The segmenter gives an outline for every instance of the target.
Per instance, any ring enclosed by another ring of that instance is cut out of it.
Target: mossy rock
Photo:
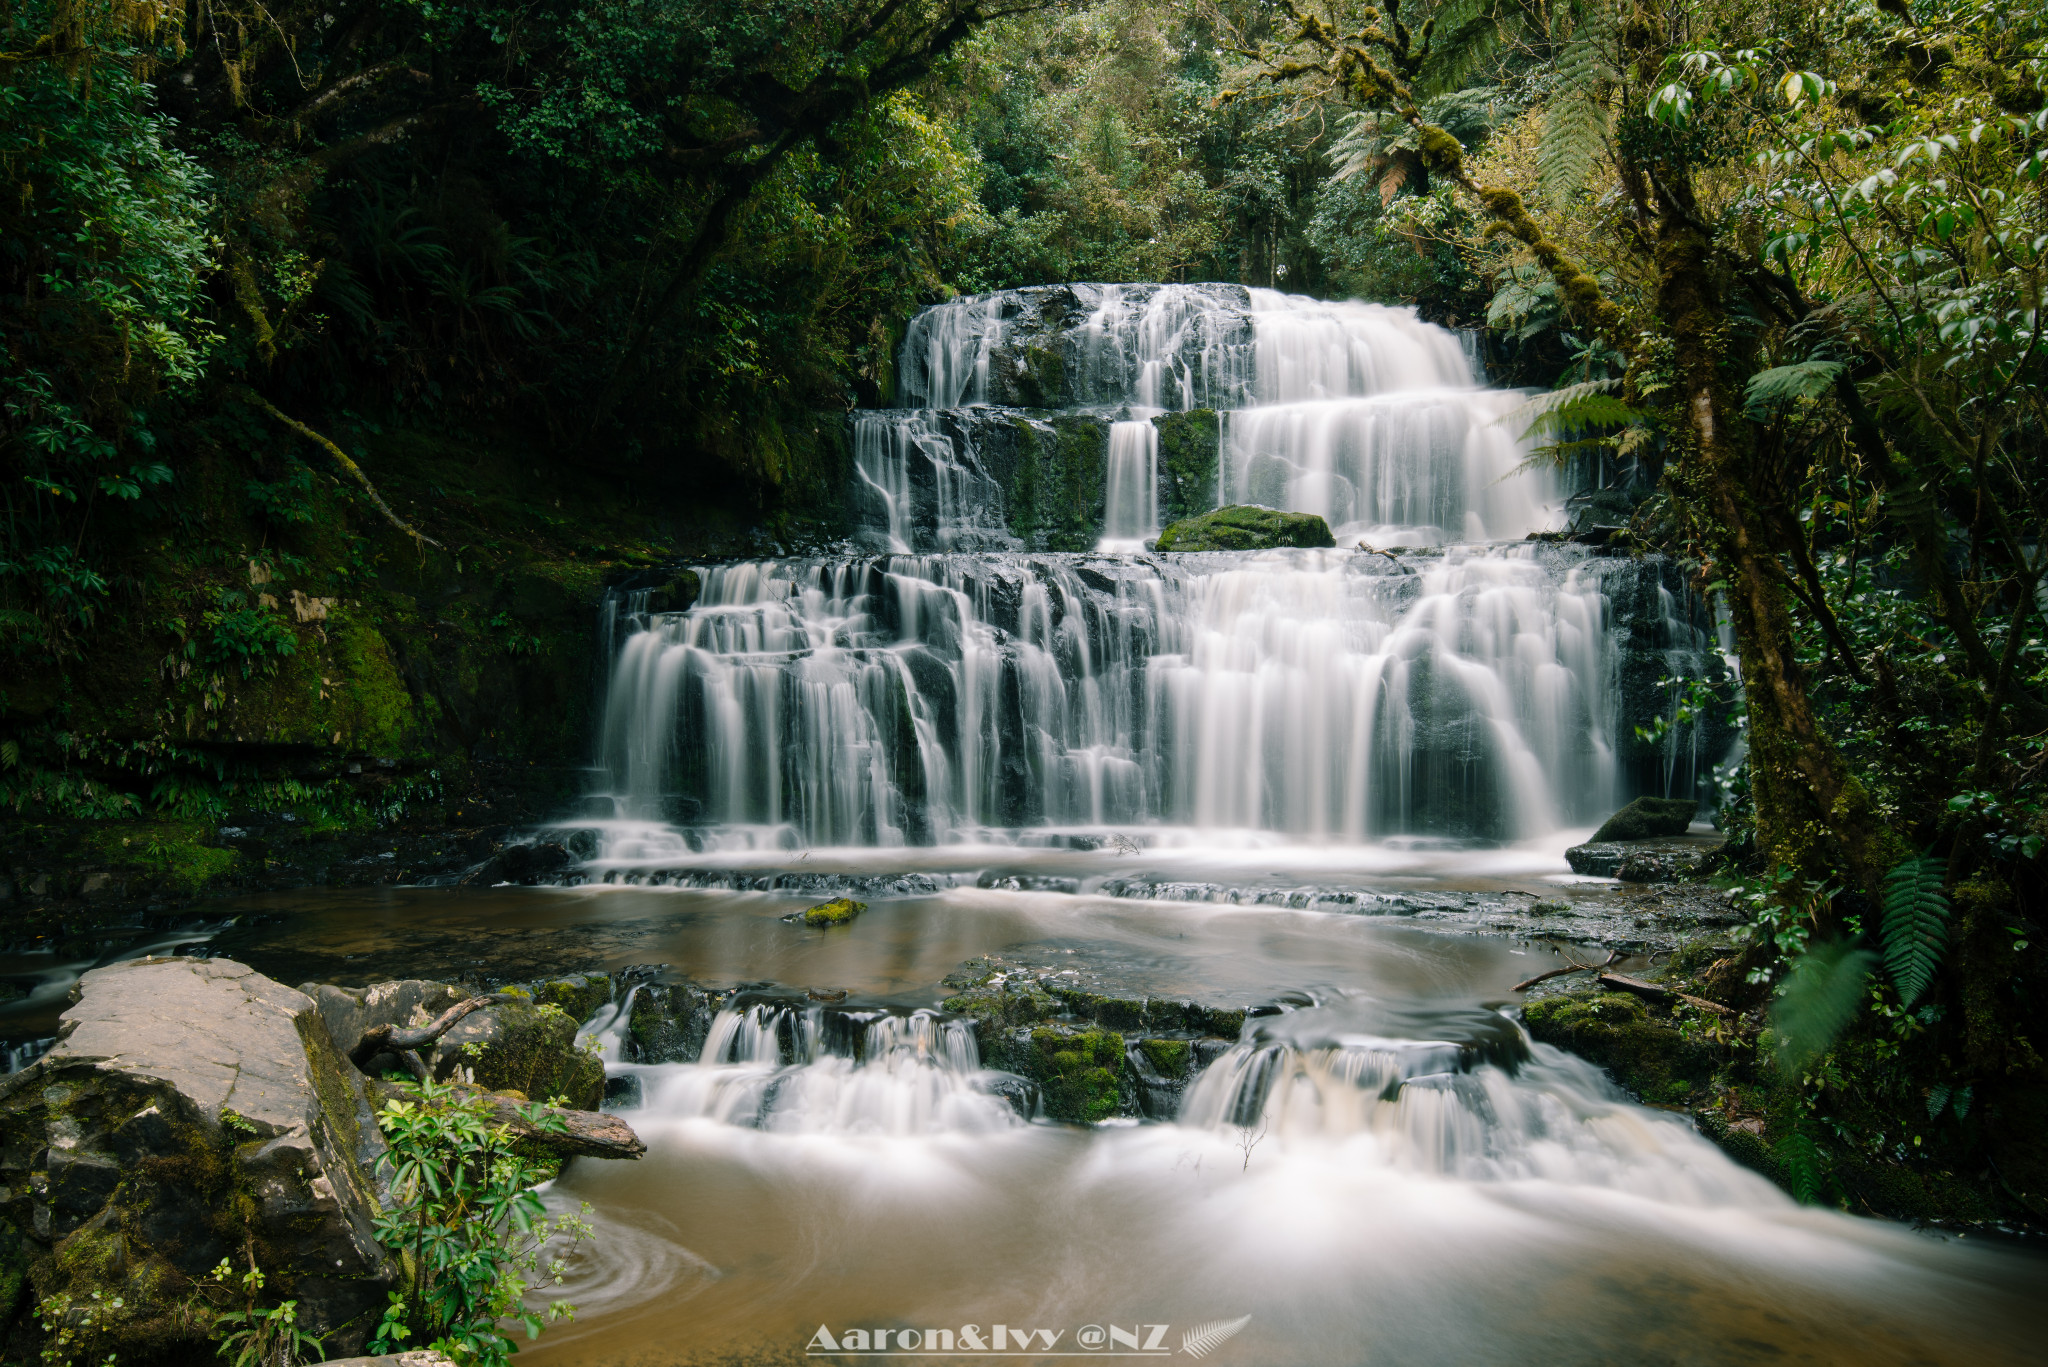
[[[813,906],[802,913],[802,923],[808,926],[826,927],[850,924],[855,918],[867,910],[865,903],[842,897]]]
[[[437,1075],[450,1075],[457,1066],[469,1069],[477,1086],[493,1091],[513,1090],[535,1099],[565,1097],[572,1108],[594,1110],[602,1102],[604,1066],[595,1054],[577,1046],[576,1038],[580,1022],[557,1004],[515,1001],[475,1012],[450,1030],[437,1047],[434,1067]]]
[[[1108,1030],[1067,1031],[1052,1026],[1032,1030],[1028,1075],[1038,1082],[1048,1118],[1090,1125],[1111,1118],[1122,1110],[1125,1043],[1121,1035]]]
[[[1641,999],[1623,994],[1602,992],[1562,994],[1527,1003],[1523,1019],[1532,1038],[1572,1051],[1608,1071],[1617,1083],[1645,1101],[1655,1104],[1683,1104],[1713,1077],[1719,1063],[1711,1046],[1688,1037],[1667,1021],[1653,1017]]]
[[[1697,803],[1691,799],[1650,797],[1637,797],[1611,816],[1599,829],[1588,843],[1598,843],[1684,835],[1697,813]]]
[[[1138,1050],[1152,1071],[1161,1077],[1175,1080],[1187,1074],[1192,1057],[1192,1044],[1186,1040],[1149,1037],[1138,1041]]]
[[[1152,420],[1160,435],[1161,512],[1170,523],[1199,515],[1210,507],[1216,495],[1220,444],[1220,425],[1217,413],[1207,408],[1159,415]]]
[[[533,991],[536,1002],[555,1005],[574,1021],[581,1022],[591,1019],[599,1008],[612,1000],[613,990],[611,979],[605,975],[590,975],[576,974],[541,984]]]
[[[1328,524],[1320,515],[1282,511],[1250,505],[1233,505],[1181,520],[1162,530],[1155,547],[1160,552],[1234,551],[1279,548],[1330,548],[1336,545]]]

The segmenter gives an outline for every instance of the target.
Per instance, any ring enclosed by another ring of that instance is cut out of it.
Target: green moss
[[[1138,1047],[1153,1071],[1163,1077],[1178,1078],[1186,1074],[1192,1058],[1192,1046],[1188,1041],[1175,1039],[1147,1038],[1139,1041]]]
[[[1054,408],[1066,406],[1066,376],[1064,359],[1057,349],[1050,347],[1028,347],[1021,353],[1022,368],[1016,379],[1019,400],[1025,407]]]
[[[1103,523],[1107,449],[1107,425],[1099,419],[1062,415],[1044,423],[1016,419],[1017,452],[1005,484],[1005,501],[1011,531],[1032,549],[1064,551],[1091,550],[1100,537]]]
[[[1691,799],[1674,799],[1644,796],[1635,799],[1609,817],[1592,837],[1594,842],[1623,841],[1684,834],[1696,814],[1698,804]]]
[[[594,1109],[602,1101],[604,1078],[602,1061],[576,1046],[578,1023],[558,1007],[515,1002],[490,1008],[500,1027],[498,1036],[467,1061],[478,1085],[494,1091],[513,1090],[537,1101],[562,1095],[573,1108]]]
[[[1719,1062],[1711,1046],[1688,1037],[1666,1022],[1653,1019],[1642,1000],[1632,996],[1606,992],[1590,994],[1563,994],[1530,1002],[1524,1009],[1524,1023],[1533,1038],[1573,1051],[1608,1071],[1616,1082],[1648,1103],[1682,1104],[1712,1079]]]
[[[865,903],[842,897],[819,904],[808,909],[803,913],[802,920],[806,926],[829,927],[849,924],[868,908]]]
[[[536,994],[537,1002],[556,1006],[575,1022],[588,1021],[599,1008],[612,1000],[612,980],[604,975],[573,975],[566,978],[553,980],[541,985]]]
[[[1123,1036],[1104,1030],[1072,1032],[1050,1026],[1032,1031],[1029,1075],[1039,1082],[1046,1115],[1052,1119],[1092,1124],[1115,1116],[1121,1107],[1125,1051]]]
[[[80,844],[88,862],[107,864],[148,886],[191,895],[234,871],[240,861],[235,851],[202,844],[208,828],[191,822],[156,821],[145,823],[112,823],[89,830]]]
[[[1182,520],[1167,527],[1158,538],[1157,549],[1161,552],[1189,552],[1262,549],[1285,547],[1334,547],[1334,539],[1325,520],[1320,515],[1282,511],[1247,505],[1233,505]]]
[[[1161,493],[1161,516],[1168,524],[1197,515],[1216,506],[1221,426],[1214,410],[1200,409],[1157,416],[1152,420],[1160,435]]]

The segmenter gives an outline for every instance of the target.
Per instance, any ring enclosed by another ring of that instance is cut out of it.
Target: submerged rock
[[[866,904],[846,897],[840,897],[808,908],[800,916],[785,919],[800,920],[803,925],[823,927],[849,924],[867,909]]]
[[[1638,840],[1663,836],[1677,836],[1685,834],[1697,812],[1697,803],[1689,798],[1667,798],[1643,796],[1631,801],[1607,819],[1594,835],[1590,843]]]
[[[1181,520],[1165,528],[1157,538],[1156,549],[1160,553],[1270,549],[1286,547],[1331,548],[1336,544],[1328,525],[1321,515],[1281,511],[1252,505],[1232,505]]]
[[[1675,841],[1589,843],[1568,848],[1564,855],[1573,871],[1584,876],[1616,878],[1626,883],[1677,883],[1710,871],[1717,859],[1717,849],[1713,846]]]

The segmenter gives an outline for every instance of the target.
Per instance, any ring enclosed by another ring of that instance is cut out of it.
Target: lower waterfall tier
[[[1677,724],[1646,740],[1635,729],[1676,713],[1680,680],[1717,675],[1722,663],[1669,563],[1600,556],[1580,547],[1532,543],[1395,557],[1346,551],[1221,554],[1168,559],[1008,553],[834,557],[721,565],[703,570],[703,597],[686,613],[630,614],[606,701],[602,747],[618,815],[693,825],[705,842],[887,846],[985,839],[1024,828],[1106,831],[1161,825],[1348,842],[1404,833],[1515,840],[1598,819],[1634,790],[1688,795],[1728,739],[1707,723]]]

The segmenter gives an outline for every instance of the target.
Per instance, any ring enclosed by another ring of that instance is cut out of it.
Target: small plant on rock
[[[265,1279],[251,1251],[248,1270],[237,1278],[229,1261],[224,1258],[209,1276],[214,1285],[233,1293],[238,1280],[241,1308],[220,1313],[216,1318],[219,1357],[236,1367],[290,1367],[325,1360],[322,1339],[304,1331],[297,1322],[297,1302],[291,1299],[269,1309],[259,1305]]]
[[[586,1204],[578,1215],[549,1218],[535,1189],[552,1172],[515,1151],[512,1129],[494,1116],[489,1100],[455,1087],[426,1081],[406,1086],[417,1098],[388,1101],[377,1118],[390,1147],[379,1163],[389,1175],[394,1203],[378,1221],[378,1240],[398,1254],[406,1279],[394,1293],[371,1347],[377,1353],[424,1345],[442,1351],[468,1367],[501,1367],[518,1348],[505,1326],[520,1325],[535,1339],[547,1323],[573,1317],[573,1307],[556,1299],[537,1311],[525,1301],[529,1290],[544,1284],[560,1285],[570,1249],[590,1235]],[[561,1132],[567,1123],[541,1106],[524,1106],[520,1114],[538,1129]]]

